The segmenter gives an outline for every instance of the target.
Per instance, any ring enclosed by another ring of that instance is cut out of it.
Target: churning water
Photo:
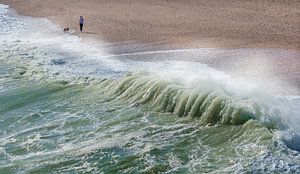
[[[292,50],[257,49],[204,49],[166,50],[142,52],[132,52],[106,44],[82,43],[78,37],[62,33],[60,29],[46,20],[19,16],[9,11],[7,6],[1,5],[0,12],[0,173],[206,173],[271,173],[275,172],[286,173],[300,173],[300,130],[299,126],[300,100],[299,94],[300,53]]]

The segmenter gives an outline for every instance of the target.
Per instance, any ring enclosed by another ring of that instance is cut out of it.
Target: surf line
[[[158,54],[162,54],[173,53],[180,52],[193,51],[201,49],[204,51],[209,50],[215,50],[219,48],[190,48],[188,49],[176,49],[164,50],[150,51],[138,52],[124,53],[118,54],[114,54],[103,56],[101,57],[104,58],[118,57],[127,56],[141,55]]]

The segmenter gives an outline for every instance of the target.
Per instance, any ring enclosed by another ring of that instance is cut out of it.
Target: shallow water
[[[48,20],[18,16],[8,11],[7,6],[0,6],[0,22],[7,24],[0,28],[0,145],[0,173],[206,173],[271,173],[275,172],[286,173],[300,173],[299,138],[300,109],[299,84],[299,52],[290,50],[258,49],[208,49],[166,50],[132,53],[132,51],[119,51],[106,43],[96,44],[81,42],[78,37],[62,33],[60,28],[54,27]]]

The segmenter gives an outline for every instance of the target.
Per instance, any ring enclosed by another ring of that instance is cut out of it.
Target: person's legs
[[[82,33],[83,28],[83,24],[80,24],[80,30]]]

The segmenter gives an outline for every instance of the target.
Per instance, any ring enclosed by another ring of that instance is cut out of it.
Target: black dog
[[[68,28],[64,28],[64,32],[67,32],[71,29]]]

